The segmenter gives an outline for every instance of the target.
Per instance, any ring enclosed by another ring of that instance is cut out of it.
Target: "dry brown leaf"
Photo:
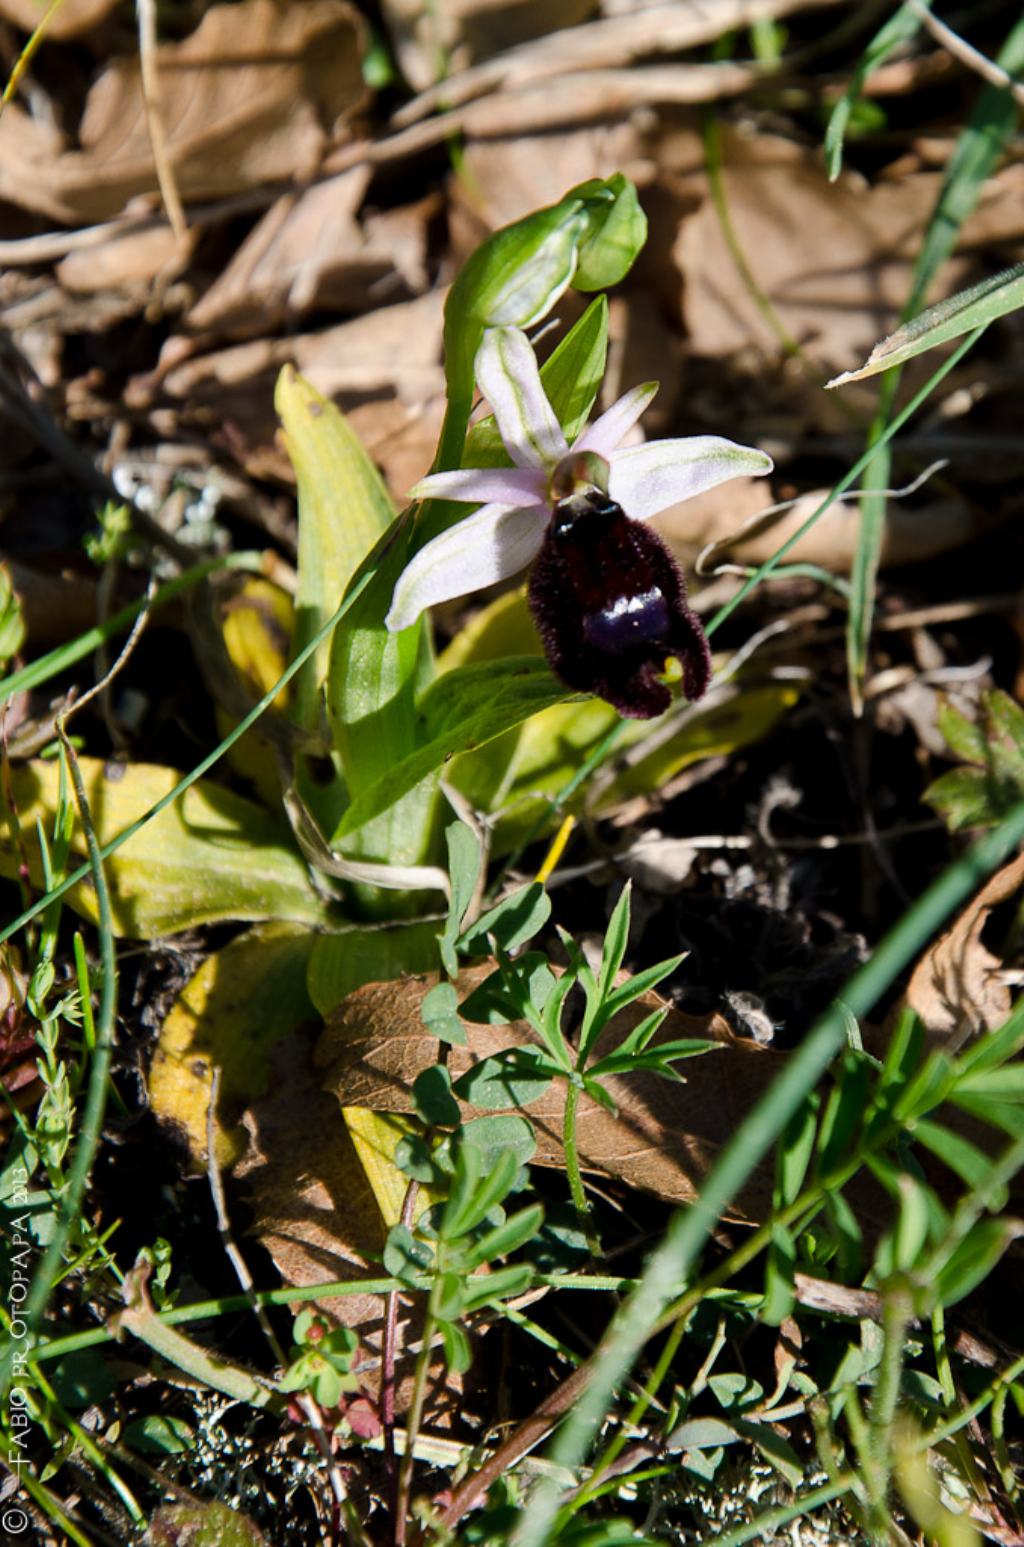
[[[467,254],[487,234],[526,215],[541,206],[559,201],[568,189],[592,178],[605,178],[617,171],[644,181],[643,144],[639,130],[627,120],[564,132],[524,135],[520,132],[506,138],[471,139],[464,148],[460,177],[450,180],[450,202],[454,247]]]
[[[51,41],[72,38],[84,33],[102,21],[120,4],[120,0],[65,0],[47,21],[45,37]],[[33,32],[49,9],[44,0],[0,0],[0,17],[28,33]]]
[[[88,295],[110,290],[137,290],[140,303],[151,299],[151,283],[157,276],[167,271],[172,263],[181,263],[183,256],[181,246],[169,225],[158,223],[122,231],[114,228],[107,240],[98,245],[68,254],[56,267],[56,276],[67,291]]]
[[[252,1210],[251,1232],[267,1250],[286,1285],[294,1287],[380,1276],[379,1256],[387,1234],[379,1209],[335,1100],[319,1087],[311,1065],[309,1043],[300,1037],[275,1050],[269,1093],[250,1108],[243,1121],[249,1135],[249,1148],[234,1170]],[[382,1295],[358,1293],[315,1301],[318,1310],[331,1320],[351,1327],[359,1335],[363,1359],[357,1369],[363,1390],[374,1400],[379,1396],[379,1354],[385,1303]],[[439,1359],[432,1371],[427,1423],[438,1429],[448,1426],[462,1385],[447,1372]],[[399,1359],[395,1408],[403,1411],[411,1394],[411,1353]],[[416,1336],[415,1317],[404,1300],[400,1307],[398,1333],[400,1351]]]
[[[769,557],[800,528],[831,491],[824,488],[806,493],[788,510],[754,523],[746,533],[743,529],[770,501],[763,480],[735,480],[730,484],[666,510],[655,523],[672,548],[685,561],[710,544],[722,545],[704,559],[704,567],[710,575],[719,563],[759,564]],[[965,501],[952,497],[910,507],[891,500],[887,506],[881,561],[888,566],[922,560],[960,546],[979,535],[991,523]],[[788,553],[786,563],[814,563],[838,574],[849,574],[856,554],[860,521],[859,501],[836,501]]]
[[[504,53],[500,57],[451,76],[425,91],[395,114],[395,124],[409,124],[442,106],[451,109],[491,91],[540,82],[571,72],[594,72],[642,58],[692,49],[716,40],[731,29],[747,26],[760,19],[775,18],[808,9],[821,9],[843,3],[843,0],[704,0],[698,5],[683,5],[671,3],[631,6],[618,15],[603,16],[585,26],[569,28],[546,20],[555,13],[545,7],[545,27],[562,27]],[[409,10],[418,0],[397,0]]]
[[[586,1170],[611,1176],[674,1204],[693,1201],[702,1180],[739,1123],[785,1063],[781,1056],[735,1036],[721,1017],[698,1021],[671,1008],[659,1038],[702,1037],[721,1042],[721,1048],[680,1065],[687,1081],[684,1085],[644,1072],[604,1082],[619,1109],[615,1116],[583,1094],[579,1102],[577,1127],[581,1161]],[[421,975],[359,989],[332,1013],[317,1049],[316,1062],[324,1068],[324,1084],[343,1106],[364,1106],[377,1111],[408,1112],[413,1109],[411,1088],[418,1073],[438,1060],[439,1045],[419,1019],[423,997],[436,979]],[[524,1022],[503,1026],[467,1025],[468,1047],[450,1049],[449,1067],[453,1080],[484,1059],[507,1047],[537,1045],[537,1038]],[[538,1165],[564,1167],[562,1136],[565,1083],[554,1082],[542,1097],[524,1109],[536,1132]],[[751,1178],[729,1217],[743,1221],[763,1218],[771,1202],[771,1176],[760,1171]],[[663,1001],[649,993],[618,1016],[602,1052]],[[480,967],[461,973],[457,990],[466,994],[488,975],[490,968]],[[466,1115],[479,1115],[475,1108],[465,1106]]]
[[[928,173],[870,187],[850,174],[831,185],[817,152],[766,134],[747,140],[734,133],[723,137],[723,180],[728,211],[740,248],[760,290],[769,299],[786,331],[824,372],[834,374],[858,364],[878,339],[889,333],[910,288],[911,269],[941,184],[941,173]],[[695,352],[716,357],[754,347],[776,358],[784,346],[736,268],[716,210],[709,198],[681,227],[675,254],[683,285],[683,312]],[[1004,239],[1024,228],[1018,178],[992,178],[961,235],[961,250],[997,228]],[[936,300],[966,280],[964,258],[946,264],[930,299]]]
[[[581,22],[594,8],[593,0],[548,0],[540,7],[531,0],[442,0],[438,4],[424,5],[421,0],[383,0],[382,11],[403,74],[417,91],[432,85],[441,76],[517,44]]]
[[[283,196],[261,219],[204,296],[193,306],[186,320],[191,331],[227,333],[234,337],[264,333],[286,319],[296,319],[313,310],[356,312],[367,309],[371,295],[387,285],[394,300],[396,287],[415,292],[426,288],[426,218],[434,202],[426,199],[407,209],[378,215],[362,223],[356,218],[370,179],[370,166],[363,164],[300,193]]]
[[[306,0],[300,7],[283,0],[242,0],[242,4],[212,6],[188,38],[158,49],[164,127],[180,193],[185,200],[221,198],[267,182],[309,179],[343,124],[366,97],[361,72],[363,29],[359,15],[343,0]],[[99,221],[119,213],[131,198],[155,191],[156,181],[137,56],[113,59],[90,90],[79,129],[80,150],[68,150],[53,127],[30,118],[14,103],[0,120],[0,197],[68,223]]]
[[[263,340],[203,355],[172,368],[163,379],[162,386],[167,395],[204,403],[217,401],[224,389],[243,388],[250,392],[264,392],[266,379],[272,384],[282,365],[290,363],[326,397],[392,393],[410,404],[421,402],[443,389],[441,342],[443,292],[434,292],[410,302],[384,308],[321,331],[277,340]]]
[[[1003,972],[1003,962],[983,943],[982,934],[993,910],[1016,897],[1024,883],[1024,855],[1020,855],[991,878],[952,926],[919,960],[907,988],[906,1003],[917,1013],[931,1039],[953,1051],[965,1041],[987,1031],[998,1029],[1005,1021],[1011,1009],[1010,989]]]
[[[219,439],[251,475],[293,481],[287,457],[275,444],[278,426],[273,407],[274,384],[282,366],[290,363],[323,394],[347,409],[357,404],[380,409],[393,405],[397,419],[409,422],[417,477],[429,463],[419,463],[415,422],[422,413],[437,421],[435,406],[443,400],[444,376],[440,358],[444,292],[434,291],[407,303],[382,308],[320,332],[241,344],[174,364],[159,383],[166,395],[180,403],[172,412],[156,408],[153,420],[166,438],[214,425]],[[129,383],[124,400],[134,408],[151,408],[159,378],[143,377]],[[180,357],[183,341],[178,335],[170,340],[164,356]],[[374,455],[375,438],[368,423],[358,425]],[[395,490],[396,498],[404,504],[409,483]]]

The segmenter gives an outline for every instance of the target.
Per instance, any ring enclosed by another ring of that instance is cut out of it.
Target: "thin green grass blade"
[[[573,1470],[583,1462],[592,1440],[607,1413],[614,1392],[627,1373],[667,1307],[689,1277],[699,1253],[725,1207],[804,1100],[845,1039],[848,1016],[863,1017],[944,921],[1024,839],[1024,800],[991,833],[978,842],[933,883],[847,984],[842,997],[821,1017],[783,1072],[740,1126],[710,1173],[693,1205],[677,1213],[646,1267],[637,1289],[617,1312],[594,1360],[592,1377],[555,1439],[548,1458],[553,1464]],[[542,1481],[533,1494],[514,1537],[515,1547],[543,1547],[558,1508],[558,1488]]]
[[[221,569],[239,569],[259,574],[263,568],[263,556],[257,552],[244,551],[236,554],[204,561],[157,588],[152,597],[140,597],[103,622],[86,631],[74,640],[57,647],[4,679],[0,685],[0,707],[16,694],[38,687],[93,652],[101,645],[127,629],[147,606],[153,612]]]
[[[915,267],[911,290],[902,318],[905,322],[916,314],[941,264],[952,249],[961,226],[975,206],[982,187],[1015,132],[1018,111],[1009,87],[985,87],[950,161]],[[891,485],[891,453],[882,449],[882,433],[891,413],[900,377],[896,371],[883,382],[878,409],[868,435],[868,443],[880,447],[865,474],[864,485],[870,496],[862,501],[858,543],[853,566],[847,629],[847,659],[850,693],[855,713],[860,713],[875,602],[875,584],[885,526],[887,499],[883,491]],[[1011,31],[997,60],[1012,75],[1024,64],[1024,18]]]
[[[1024,262],[952,296],[921,313],[876,346],[864,366],[836,377],[826,385],[830,388],[866,378],[902,364],[914,357],[1024,306]]]
[[[156,816],[174,802],[208,772],[272,705],[278,693],[302,668],[332,631],[372,579],[372,571],[367,571],[353,587],[325,625],[295,658],[269,690],[224,739],[160,800],[138,819],[98,850],[99,861],[106,860]],[[38,899],[0,932],[0,945],[9,939],[53,902],[91,874],[91,863],[79,867],[55,888]]]
[[[921,28],[920,18],[908,4],[903,4],[883,25],[868,44],[851,78],[849,85],[832,110],[824,137],[826,165],[830,180],[835,181],[841,173],[844,140],[853,109],[860,99],[864,84],[869,75],[879,68],[902,44],[911,40]],[[922,0],[925,6],[930,7],[931,0]]]

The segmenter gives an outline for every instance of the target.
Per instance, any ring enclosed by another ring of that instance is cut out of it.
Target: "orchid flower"
[[[631,389],[569,445],[542,387],[535,355],[524,333],[513,327],[487,328],[475,360],[476,380],[492,409],[513,468],[465,469],[428,475],[411,490],[413,497],[480,503],[482,508],[424,545],[399,577],[386,621],[389,630],[405,629],[428,607],[509,579],[536,559],[527,597],[552,669],[568,686],[602,696],[628,717],[647,718],[663,712],[672,699],[664,676],[681,677],[687,698],[698,699],[710,682],[710,651],[698,618],[687,604],[685,579],[661,538],[643,523],[667,507],[737,476],[765,474],[773,467],[767,454],[712,435],[621,446],[658,389],[654,382]]]

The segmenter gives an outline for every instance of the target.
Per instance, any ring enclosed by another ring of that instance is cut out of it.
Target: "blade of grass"
[[[878,450],[889,443],[903,426],[917,411],[944,378],[972,348],[985,329],[979,328],[965,338],[954,352],[936,371],[900,412],[886,426],[875,444],[869,447],[820,504],[792,535],[753,573],[732,598],[715,613],[705,627],[709,638],[721,625],[762,582],[840,496],[848,490],[877,454]]]
[[[1024,800],[1017,804],[998,827],[979,841],[933,883],[850,980],[841,997],[819,1020],[784,1072],[745,1119],[707,1177],[694,1204],[677,1214],[647,1265],[639,1285],[616,1314],[548,1457],[553,1464],[574,1470],[582,1463],[593,1437],[605,1417],[614,1392],[650,1336],[656,1331],[681,1283],[686,1282],[698,1254],[722,1212],[824,1070],[845,1037],[848,1016],[863,1017],[943,922],[1024,838]],[[542,1482],[532,1495],[514,1539],[515,1547],[542,1547],[558,1506],[558,1488]],[[669,1314],[679,1315],[678,1303]]]
[[[17,693],[37,687],[92,653],[102,644],[126,629],[147,606],[153,611],[202,581],[211,574],[224,569],[237,569],[258,573],[264,568],[262,554],[246,551],[205,561],[191,568],[159,587],[150,599],[143,595],[103,622],[86,631],[71,642],[57,647],[4,679],[0,684],[0,708]]]
[[[53,1233],[38,1264],[21,1313],[26,1339],[32,1339],[44,1314],[61,1266],[64,1250],[73,1224],[80,1211],[102,1129],[112,1057],[117,983],[116,958],[108,892],[98,844],[77,759],[61,721],[57,726],[70,771],[89,856],[86,870],[91,873],[97,901],[101,970],[100,1000],[95,1022],[95,1042],[90,1062],[86,1101],[66,1185],[60,1198]],[[10,1384],[20,1341],[12,1339],[0,1356],[0,1388],[6,1393]]]
[[[1010,89],[988,85],[983,91],[950,161],[914,270],[910,294],[900,319],[908,322],[919,310],[938,269],[952,249],[963,222],[975,206],[984,183],[1016,129],[1017,111]],[[850,692],[855,714],[861,714],[863,706],[862,693],[873,621],[877,572],[885,526],[887,500],[882,492],[891,482],[891,454],[883,448],[883,432],[890,417],[901,374],[896,369],[883,376],[878,407],[868,434],[868,446],[878,448],[865,473],[864,488],[870,494],[862,503],[858,540],[852,572],[847,631],[847,663]],[[1011,30],[997,62],[1012,75],[1024,65],[1024,18]]]
[[[104,861],[116,852],[150,821],[178,799],[222,758],[227,751],[247,732],[273,703],[280,690],[296,675],[322,642],[328,638],[338,622],[373,578],[373,573],[369,570],[349,592],[331,617],[290,664],[268,691],[224,739],[164,796],[139,818],[97,851],[99,860]],[[91,866],[87,862],[69,875],[60,885],[40,898],[0,932],[0,945],[40,914],[52,901],[66,893],[89,875]]]

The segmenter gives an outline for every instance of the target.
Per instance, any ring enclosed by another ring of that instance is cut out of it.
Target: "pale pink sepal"
[[[476,379],[494,414],[503,443],[517,466],[550,469],[567,453],[568,446],[560,425],[543,389],[535,355],[524,333],[514,328],[491,328],[486,330],[475,360]]]
[[[466,595],[515,575],[533,561],[543,542],[549,514],[542,505],[510,510],[506,505],[487,505],[432,540],[415,555],[398,580],[385,624],[393,632],[411,625],[422,611],[443,601]]]
[[[495,503],[507,506],[519,506],[534,502],[544,502],[547,494],[547,480],[539,470],[531,468],[496,468],[476,469],[468,468],[427,475],[410,490],[411,497],[419,499],[438,499],[480,504]]]
[[[609,494],[634,519],[647,519],[670,506],[699,494],[737,476],[758,476],[772,471],[773,461],[766,453],[714,436],[698,436],[684,439],[662,440],[618,451],[611,459]]]
[[[660,385],[656,382],[650,382],[631,389],[614,403],[609,409],[583,431],[573,444],[572,451],[593,451],[607,458],[614,451],[637,422],[658,391]]]

